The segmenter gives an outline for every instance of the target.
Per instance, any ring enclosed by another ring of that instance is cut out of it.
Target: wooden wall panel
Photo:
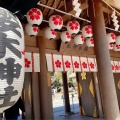
[[[60,45],[60,40],[50,40],[46,39],[46,49],[57,50],[59,49]]]
[[[39,48],[33,47],[25,47],[25,52],[30,52],[39,53]]]
[[[38,46],[37,45],[36,41],[36,37],[33,36],[33,37],[28,36],[25,32],[25,36],[24,34],[25,38],[25,46],[34,47]]]

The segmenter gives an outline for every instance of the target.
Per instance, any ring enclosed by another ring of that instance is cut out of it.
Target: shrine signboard
[[[75,45],[73,39],[71,42],[65,43],[62,42],[60,46],[59,52],[62,54],[70,55],[79,56],[85,56],[94,55],[94,48],[88,48],[85,43],[82,45]]]

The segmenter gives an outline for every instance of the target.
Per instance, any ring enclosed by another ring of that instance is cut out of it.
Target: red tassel
[[[32,54],[32,71],[34,74],[34,53],[32,52],[31,56]]]
[[[87,61],[89,70],[90,74],[91,72],[89,64],[88,58],[87,56]]]

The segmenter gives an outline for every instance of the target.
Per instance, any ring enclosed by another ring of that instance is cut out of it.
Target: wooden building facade
[[[105,26],[108,25],[109,19],[108,15],[112,13],[111,9],[103,2],[100,0],[88,0],[88,3],[81,0],[81,7],[82,11],[81,18],[86,19],[92,23],[87,23],[87,21],[82,20],[76,18],[76,17],[65,14],[60,13],[56,10],[51,10],[43,6],[43,4],[66,12],[75,15],[72,4],[73,0],[66,0],[66,2],[60,0],[56,1],[50,0],[48,2],[45,0],[41,0],[42,3],[40,7],[39,4],[37,7],[42,10],[45,19],[40,26],[40,30],[37,36],[28,36],[24,31],[25,41],[25,52],[39,53],[40,57],[40,72],[25,73],[25,78],[23,92],[23,98],[25,102],[26,114],[26,119],[31,120],[35,120],[39,119],[44,120],[53,120],[52,96],[51,89],[50,73],[47,68],[46,53],[53,54],[64,55],[74,56],[87,57],[96,58],[96,62],[98,70],[98,72],[76,72],[76,75],[78,87],[79,100],[80,110],[80,114],[95,117],[103,117],[107,120],[119,120],[120,98],[120,73],[113,73],[111,67],[111,61],[120,61],[120,53],[113,51],[109,51],[107,42],[106,31]],[[65,26],[68,21],[76,19],[79,20],[81,27],[85,26],[87,24],[91,24],[93,32],[94,48],[89,48],[84,44],[81,46],[75,46],[73,39],[67,43],[63,43],[60,38],[61,31],[65,31],[66,27],[59,31],[57,36],[54,40],[50,40],[45,37],[45,30],[48,25],[48,23],[44,21],[47,20],[50,15],[54,14],[58,14],[58,13],[62,16]],[[65,94],[65,101],[66,105],[65,106],[66,112],[70,112],[69,103],[68,89],[66,88],[67,84],[67,78],[66,73],[62,72],[64,82],[63,83]],[[22,21],[23,25],[25,29],[26,19]],[[108,33],[114,29],[106,29]],[[120,32],[114,31],[117,36]]]

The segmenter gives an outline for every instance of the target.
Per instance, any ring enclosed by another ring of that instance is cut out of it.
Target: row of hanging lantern
[[[36,36],[38,34],[39,30],[39,26],[42,22],[43,20],[43,16],[42,12],[38,9],[37,8],[33,8],[31,9],[27,12],[27,13],[26,17],[28,22],[25,27],[25,29],[26,33],[30,36]]]
[[[68,22],[67,27],[67,31],[65,31],[61,32],[61,35],[60,35],[62,42],[70,42],[72,38],[72,35],[77,35],[74,38],[74,43],[77,45],[82,45],[86,40],[86,45],[89,47],[94,47],[94,41],[92,37],[93,33],[92,35],[92,29],[91,25],[84,26],[82,29],[82,34],[79,34],[80,28],[80,26],[78,22],[74,20],[75,21],[72,21]],[[53,30],[51,30],[52,37],[50,34],[49,36],[49,30],[48,33],[46,31],[46,34],[45,34],[48,39],[54,39],[56,34],[57,37],[57,33],[54,30],[60,30],[62,28],[63,22],[61,22],[63,20],[60,17],[58,17],[58,15],[57,14],[57,18],[53,18],[56,16],[51,16],[49,23],[49,26],[53,29],[55,29]],[[117,36],[113,33],[109,33],[108,32],[107,37],[109,48],[111,50],[113,49],[115,51],[120,51],[120,36],[115,37]],[[60,21],[58,20],[56,19],[59,18],[60,18],[61,19]],[[61,27],[57,27],[56,25],[59,25],[57,26],[61,25]],[[59,22],[60,22],[60,24],[58,24]],[[48,27],[46,30],[47,31]]]
[[[120,36],[115,37],[117,36],[113,33],[108,33],[107,36],[107,41],[109,45],[109,49],[112,50],[116,51],[120,51]]]
[[[80,29],[80,25],[78,21],[74,20],[73,21],[69,21],[66,27],[67,27],[67,31],[65,31],[61,32],[60,37],[62,42],[70,42],[72,38],[73,35],[75,35],[73,39],[74,39],[74,43],[77,45],[81,45],[85,42],[88,47],[94,47],[94,41],[92,37],[92,29],[91,25],[87,25],[82,28],[81,33],[81,34],[79,33]],[[42,13],[39,9],[35,8],[33,8],[27,12],[27,19],[28,23],[26,24],[25,29],[26,33],[30,36],[35,36],[37,35],[39,31],[39,27],[38,26],[42,23],[43,19],[43,17]],[[56,38],[57,34],[57,30],[58,32],[63,26],[63,20],[61,16],[59,15],[52,15],[49,19],[49,26],[50,27],[46,28],[45,33],[46,38],[51,40]],[[120,51],[120,36],[117,36],[113,33],[109,33],[108,32],[107,37],[109,48],[111,50],[113,49],[115,51]]]
[[[62,42],[70,42],[72,38],[72,35],[77,35],[74,37],[74,41],[76,45],[82,45],[85,41],[85,37],[86,39],[86,45],[89,47],[94,47],[94,42],[92,38],[91,39],[92,35],[92,27],[89,25],[86,26],[82,28],[82,34],[79,34],[80,28],[79,22],[74,20],[73,21],[69,21],[67,25],[67,31],[65,31],[61,32],[60,37]],[[52,15],[49,19],[49,27],[45,30],[45,34],[46,38],[51,40],[55,38],[57,36],[57,32],[56,31],[61,29],[63,25],[63,20],[61,16],[57,15]],[[88,39],[87,36],[88,37],[89,37]]]
[[[80,26],[78,22],[78,21],[73,20],[75,21],[72,21],[68,22],[67,27],[67,31],[63,31],[60,36],[62,41],[63,42],[67,42],[71,41],[72,37],[73,34],[77,36],[74,37],[74,41],[76,45],[81,45],[83,44],[85,40],[84,36],[87,37],[91,37],[92,35],[89,30],[90,30],[90,26],[84,27],[83,28],[83,36],[82,34],[78,34],[78,33],[80,30]],[[35,8],[32,8],[32,9],[28,11],[26,17],[28,22],[25,27],[25,29],[26,33],[30,36],[35,36],[37,35],[39,31],[39,27],[38,26],[42,23],[43,17],[42,13],[39,9]],[[45,34],[46,38],[51,39],[49,40],[55,39],[56,35],[57,37],[57,33],[56,31],[61,29],[63,26],[63,20],[61,16],[59,15],[52,15],[49,19],[49,27],[45,30]],[[93,45],[92,43],[92,46],[91,46],[89,41],[90,41],[90,38],[86,40],[86,44],[90,47],[92,47]],[[85,31],[88,32],[88,35],[86,35]],[[79,35],[76,35],[77,34]]]

